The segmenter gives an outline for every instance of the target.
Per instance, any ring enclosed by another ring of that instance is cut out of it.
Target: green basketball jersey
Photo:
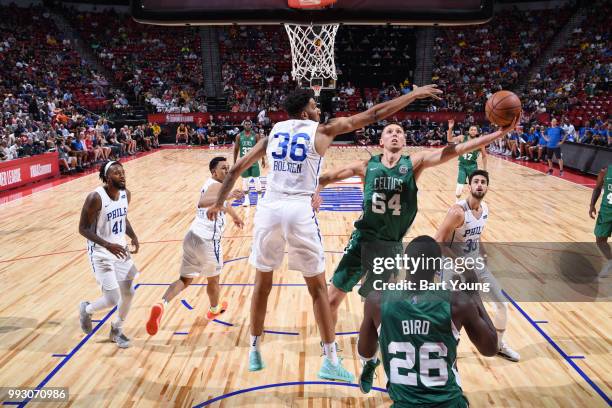
[[[252,131],[247,135],[243,130],[239,135],[239,156],[242,157],[246,155],[256,144],[257,142],[255,133]]]
[[[460,156],[459,157],[459,165],[466,166],[477,166],[477,159],[480,153],[480,149],[470,152],[466,153]],[[469,136],[465,135],[464,134],[464,138],[463,142],[465,142],[469,140]]]
[[[609,164],[604,178],[603,193],[602,200],[600,209],[600,213],[604,222],[612,221],[612,164]]]
[[[428,291],[411,293],[396,291],[384,292],[381,304],[381,319],[379,343],[384,367],[388,379],[387,388],[390,397],[394,402],[394,407],[418,407],[425,406],[448,407],[465,407],[467,403],[460,386],[460,381],[456,365],[456,352],[460,334],[452,327],[450,300],[450,291]]]
[[[417,188],[414,176],[412,162],[409,156],[402,156],[396,165],[392,168],[385,167],[381,161],[382,155],[372,156],[368,163],[365,176],[363,207],[363,212],[360,218],[355,223],[355,228],[360,231],[367,240],[401,241],[403,237],[413,222],[417,212]]]

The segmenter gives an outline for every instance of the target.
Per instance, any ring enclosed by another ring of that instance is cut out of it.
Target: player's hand
[[[129,254],[127,248],[121,245],[114,243],[107,243],[104,247],[110,252],[118,258],[121,259],[128,258]]]
[[[590,206],[589,212],[589,216],[593,219],[597,218],[596,217],[597,212],[595,207],[594,206]]]
[[[417,99],[434,98],[432,99],[440,100],[441,98],[437,95],[440,95],[444,92],[436,87],[438,85],[432,84],[419,87],[413,84],[413,90],[409,93]]]
[[[139,242],[137,238],[133,238],[131,241],[131,243],[134,248],[134,249],[130,251],[131,254],[135,254],[138,253],[139,249]]]
[[[223,207],[220,205],[215,204],[207,209],[207,218],[212,221],[216,219],[218,214],[223,210]]]
[[[244,192],[243,192],[240,190],[234,189],[236,190],[231,191],[229,195],[229,198],[232,198],[237,200],[245,198],[244,197]]]
[[[510,125],[503,127],[500,130],[505,134],[506,134],[510,132],[515,129],[519,122],[521,117],[522,111],[513,119],[513,120]]]
[[[312,197],[311,202],[312,207],[315,212],[319,212],[320,206],[322,205],[323,201],[323,200],[318,189]]]
[[[240,218],[238,217],[234,217],[232,218],[234,225],[236,225],[239,229],[243,229],[244,225],[244,221]]]
[[[450,119],[449,118],[448,123],[449,130],[452,130],[454,127],[454,123],[455,125],[454,119]]]

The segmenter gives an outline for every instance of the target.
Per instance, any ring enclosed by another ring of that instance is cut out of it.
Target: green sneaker
[[[354,376],[347,370],[343,367],[340,361],[336,366],[327,357],[323,357],[323,363],[318,373],[318,377],[323,379],[346,382],[350,383],[354,381]]]
[[[262,360],[261,355],[259,351],[252,351],[250,352],[249,353],[249,371],[257,371],[262,370],[265,366]]]
[[[377,359],[376,363],[372,362],[372,360],[367,361],[362,370],[359,381],[360,390],[365,394],[369,393],[372,387],[376,368],[380,365],[380,359]]]

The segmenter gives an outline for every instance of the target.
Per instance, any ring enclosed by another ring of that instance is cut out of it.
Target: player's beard
[[[119,190],[123,190],[127,187],[126,186],[125,182],[111,180],[113,187]]]
[[[486,191],[472,191],[471,194],[475,199],[479,199],[479,200],[483,199],[486,193]]]

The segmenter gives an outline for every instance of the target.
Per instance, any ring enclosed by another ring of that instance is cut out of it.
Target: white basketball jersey
[[[456,203],[464,209],[464,221],[463,225],[455,230],[453,236],[451,245],[455,246],[455,242],[459,243],[460,246],[465,254],[475,253],[479,253],[479,247],[480,237],[484,229],[488,216],[488,207],[485,202],[481,202],[482,210],[481,217],[476,219],[466,200],[462,200]]]
[[[287,197],[298,197],[311,196],[315,191],[318,185],[318,179],[322,164],[322,157],[315,151],[315,141],[316,131],[319,123],[311,120],[297,120],[294,119],[280,122],[275,125],[268,137],[267,156],[270,170],[267,177],[266,196],[281,195]]]
[[[108,242],[118,244],[126,247],[126,240],[125,236],[128,207],[127,192],[124,190],[120,190],[118,200],[111,199],[102,185],[94,190],[99,194],[101,201],[101,207],[96,224],[96,234],[101,238]],[[114,257],[109,251],[88,240],[88,249],[105,252]]]
[[[203,239],[216,240],[220,240],[224,230],[225,224],[225,212],[220,212],[215,220],[209,220],[207,217],[207,208],[197,208],[196,216],[191,225],[190,230]],[[221,183],[210,177],[204,184],[201,189],[202,194],[206,192],[212,185]]]

